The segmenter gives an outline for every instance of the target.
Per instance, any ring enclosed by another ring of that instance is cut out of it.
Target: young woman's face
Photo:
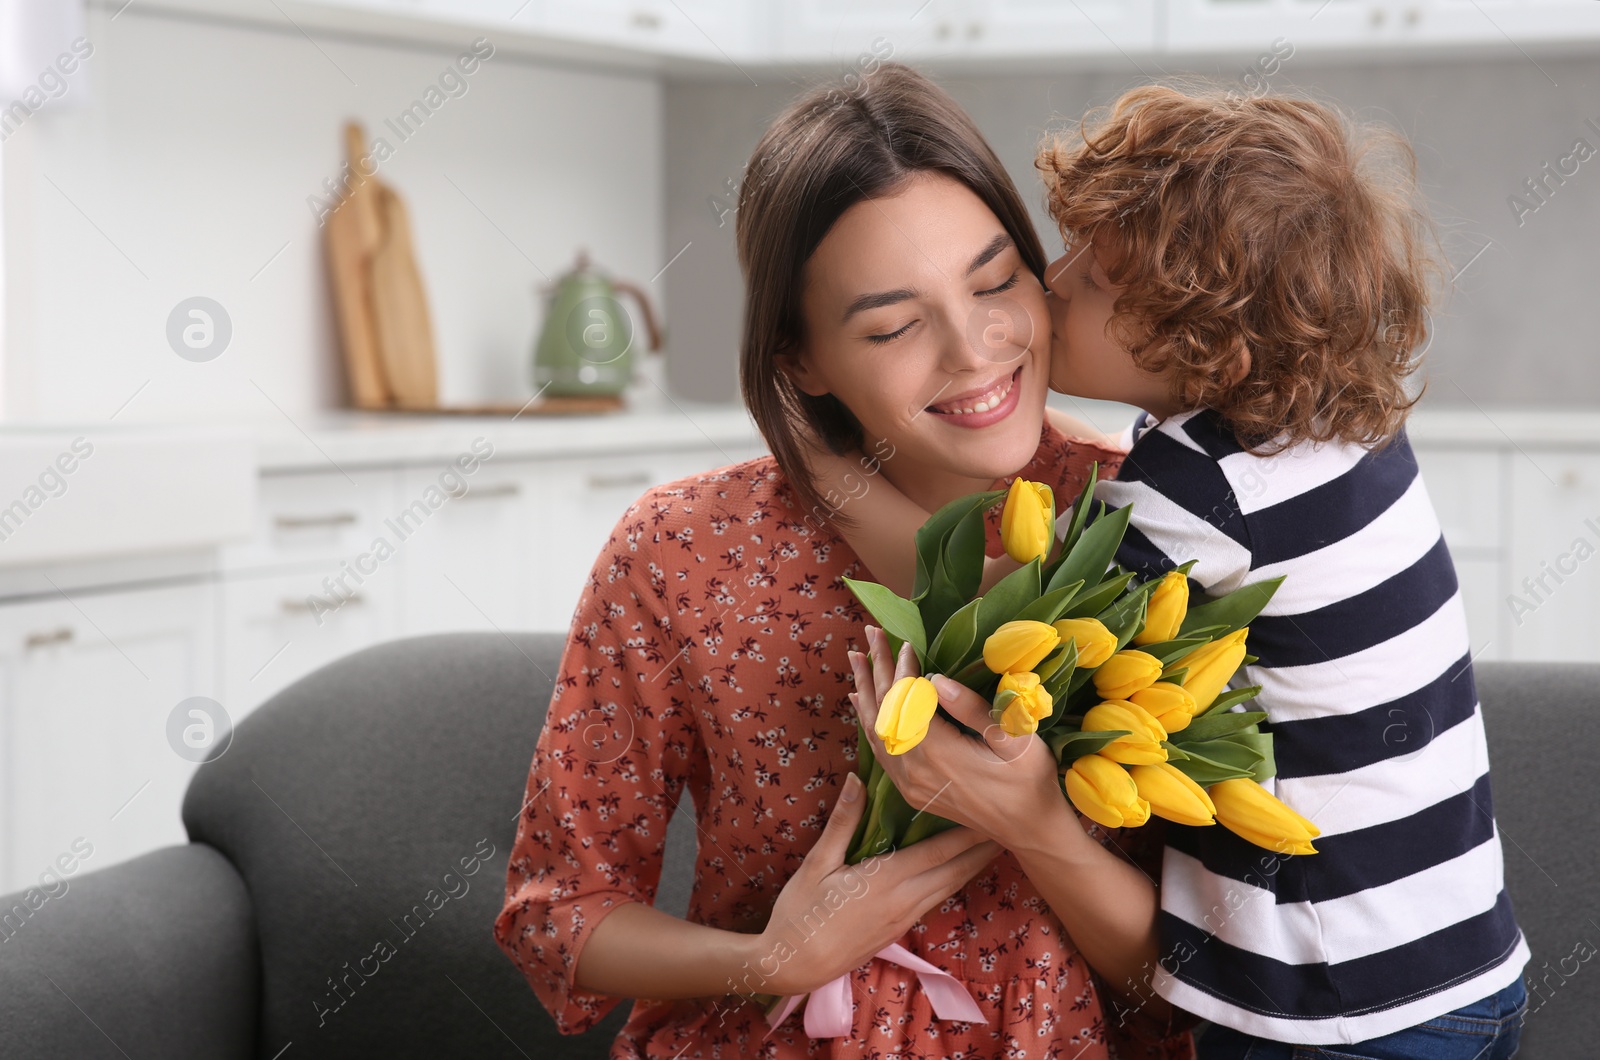
[[[971,190],[948,176],[918,173],[893,194],[860,202],[843,213],[806,264],[803,298],[805,341],[789,370],[797,385],[809,395],[834,394],[860,421],[870,445],[886,439],[895,453],[883,468],[892,483],[929,509],[1020,470],[1037,452],[1042,424],[1051,330],[1043,290],[998,218]]]

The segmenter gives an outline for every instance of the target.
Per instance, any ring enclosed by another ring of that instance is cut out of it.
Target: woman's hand
[[[910,806],[965,825],[1013,850],[1037,842],[1042,828],[1064,830],[1064,842],[1086,838],[1061,791],[1057,763],[1044,741],[1036,735],[1013,737],[991,718],[990,704],[972,690],[944,676],[932,677],[943,709],[982,737],[970,736],[936,715],[931,721],[926,737],[915,747],[902,755],[889,755],[874,729],[880,702],[896,679],[919,674],[915,653],[908,643],[895,661],[886,634],[875,626],[865,627],[872,659],[855,652],[850,654],[857,690],[852,699],[877,759]]]
[[[762,978],[759,991],[787,995],[809,992],[861,966],[883,947],[900,939],[926,911],[966,885],[999,852],[999,846],[968,828],[953,828],[913,845],[846,865],[847,850],[866,804],[860,779],[853,772],[847,779],[819,839],[779,895],[750,965]]]

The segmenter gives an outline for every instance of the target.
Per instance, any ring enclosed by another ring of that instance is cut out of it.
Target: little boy
[[[1351,128],[1332,109],[1304,100],[1197,95],[1150,86],[1131,91],[1037,159],[1069,252],[1051,267],[1054,390],[1139,405],[1122,470],[1097,493],[1112,507],[1134,505],[1119,563],[1149,578],[1192,558],[1191,585],[1212,597],[1267,577],[1288,576],[1251,630],[1243,684],[1259,684],[1277,756],[1273,792],[1321,828],[1315,856],[1273,856],[1221,828],[1169,827],[1161,890],[1159,995],[1216,1024],[1202,1035],[1201,1056],[1299,1056],[1282,1043],[1339,1044],[1338,1055],[1511,1057],[1526,996],[1519,976],[1529,954],[1502,885],[1502,856],[1491,807],[1487,754],[1457,576],[1402,426],[1428,299],[1427,219],[1414,203],[1410,149],[1395,135]]]
[[[1338,1057],[1511,1057],[1527,997],[1519,976],[1529,954],[1506,894],[1465,617],[1451,560],[1402,425],[1413,399],[1403,387],[1424,336],[1431,268],[1426,215],[1414,203],[1411,149],[1395,135],[1351,128],[1332,110],[1309,101],[1144,87],[1129,92],[1037,158],[1068,252],[1050,266],[1053,390],[1140,406],[1119,473],[1096,491],[1111,508],[1134,505],[1118,563],[1148,579],[1192,558],[1191,587],[1212,597],[1269,577],[1288,576],[1250,630],[1249,650],[1259,658],[1234,682],[1264,687],[1249,708],[1267,711],[1278,770],[1266,786],[1321,829],[1314,856],[1262,851],[1225,828],[1168,825],[1158,921],[1162,957],[1149,985],[1166,1000],[1213,1023],[1200,1037],[1200,1057],[1283,1058],[1325,1054],[1288,1045],[1329,1045]],[[904,519],[881,494],[866,517]]]

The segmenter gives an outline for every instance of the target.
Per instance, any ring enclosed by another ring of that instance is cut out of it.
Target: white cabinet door
[[[973,0],[973,12],[963,31],[969,54],[980,56],[1063,55],[1109,53],[1150,53],[1157,47],[1157,17],[1155,0],[1077,0],[1068,4],[1055,0]]]
[[[533,628],[566,632],[593,565],[622,514],[650,487],[759,455],[761,450],[753,446],[742,450],[686,450],[628,456],[594,457],[551,462],[545,472],[548,491],[541,509],[538,551],[539,559]]]
[[[1478,659],[1510,658],[1512,649],[1504,613],[1504,583],[1506,567],[1506,541],[1510,519],[1510,454],[1503,448],[1486,446],[1465,448],[1418,445],[1415,452],[1427,492],[1437,515],[1456,570],[1468,621],[1472,649]]]
[[[1395,19],[1389,0],[1168,0],[1164,48],[1170,52],[1215,51],[1264,56],[1329,47],[1373,46],[1387,43]]]
[[[1515,659],[1566,661],[1600,661],[1600,453],[1532,450],[1512,456],[1512,537],[1507,595],[1502,605],[1507,611]]]
[[[961,50],[973,34],[974,12],[971,0],[798,0],[777,5],[774,33],[777,59],[798,62],[852,62],[865,57],[911,60]]]
[[[467,482],[467,489],[454,494],[405,541],[404,582],[401,627],[404,636],[454,630],[523,630],[535,616],[536,574],[553,557],[542,554],[536,542],[542,483],[535,464],[521,462],[483,464]],[[436,477],[427,469],[407,469],[402,490],[406,496],[420,496],[425,488],[437,485]]]
[[[735,0],[584,0],[580,3],[558,1],[545,4],[536,29],[549,35],[649,52],[714,60],[760,61],[766,58],[766,6]]]
[[[105,593],[73,592],[70,598],[0,605],[0,892],[28,887],[79,839],[92,850],[84,867],[97,869],[159,847],[186,842],[180,818],[181,798],[197,763],[180,755],[169,741],[169,718],[184,700],[199,696],[215,698],[214,584],[201,582],[189,585]]]
[[[363,561],[359,553],[353,563],[361,566],[359,582],[347,575],[343,583],[350,591],[330,590],[324,582],[345,572],[344,563],[300,571],[231,578],[221,584],[225,705],[236,723],[273,694],[313,670],[353,652],[399,635],[397,615],[401,593],[401,555]]]
[[[266,475],[260,479],[256,510],[257,524],[249,540],[222,549],[222,560],[225,570],[303,568],[312,564],[336,567],[339,561],[359,555],[380,535],[394,536],[384,523],[399,511],[398,471],[390,469],[353,468],[344,473],[337,471]]]
[[[1504,47],[1508,42],[1531,43],[1600,39],[1600,5],[1591,0],[1394,0],[1394,34],[1398,40],[1428,44],[1451,43],[1481,43]]]

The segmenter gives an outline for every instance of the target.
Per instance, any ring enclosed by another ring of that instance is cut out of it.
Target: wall
[[[1303,56],[1292,57],[1271,81],[1273,89],[1308,92],[1396,125],[1411,137],[1418,151],[1420,180],[1434,207],[1449,258],[1460,274],[1453,297],[1437,315],[1437,335],[1428,355],[1429,405],[1600,405],[1600,358],[1595,358],[1594,292],[1600,288],[1600,157],[1582,164],[1562,185],[1549,180],[1545,204],[1518,217],[1506,200],[1519,192],[1532,207],[1523,183],[1570,154],[1578,137],[1600,152],[1600,58],[1536,59],[1513,53],[1502,59],[1397,60],[1373,65],[1334,65]],[[731,212],[719,228],[712,196],[731,206],[729,189],[764,126],[802,86],[773,75],[759,87],[671,83],[666,90],[666,242],[674,249],[692,240],[697,267],[668,274],[670,305],[679,323],[672,382],[685,395],[708,398],[733,396],[741,286],[733,249]],[[1031,161],[1035,145],[1047,129],[1145,80],[1137,71],[1030,76],[938,77],[984,131],[1029,201],[1050,253],[1061,247],[1042,205]],[[1150,74],[1192,72],[1237,77],[1241,63],[1219,68],[1193,64]]]
[[[34,114],[4,142],[8,300],[0,414],[7,420],[277,419],[342,404],[345,398],[316,213],[307,203],[343,160],[341,123],[354,116],[395,149],[378,172],[406,201],[433,315],[443,401],[515,400],[532,394],[528,360],[537,323],[535,287],[566,269],[580,245],[617,275],[646,281],[662,267],[661,84],[653,76],[568,70],[494,55],[404,141],[383,125],[422,95],[473,36],[448,51],[299,34],[286,20],[282,33],[145,13],[135,6],[92,11],[89,32],[95,50],[63,95]],[[179,302],[197,294],[217,300],[230,316],[234,334],[224,354],[204,364],[179,359],[166,340],[167,317]]]

